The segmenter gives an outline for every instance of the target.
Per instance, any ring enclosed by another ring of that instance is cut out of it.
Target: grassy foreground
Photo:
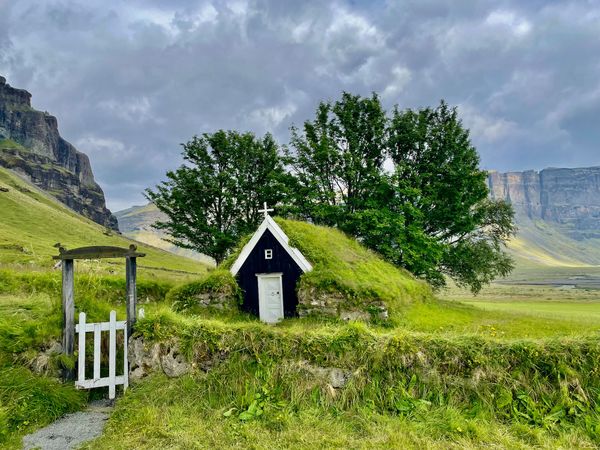
[[[521,422],[505,422],[450,406],[436,406],[424,401],[407,411],[382,413],[371,410],[369,406],[345,410],[326,404],[332,401],[324,395],[323,406],[313,402],[296,405],[280,399],[280,392],[273,393],[259,389],[267,404],[260,419],[242,420],[234,415],[227,416],[234,404],[248,409],[252,401],[252,392],[256,389],[249,374],[237,379],[229,377],[219,380],[218,376],[226,376],[231,366],[207,375],[185,376],[176,380],[155,376],[130,390],[126,396],[118,402],[116,410],[108,423],[103,437],[83,447],[89,449],[206,449],[210,448],[269,449],[298,448],[324,449],[335,448],[361,449],[454,448],[595,448],[598,444],[583,429],[573,426],[549,429]],[[320,398],[321,388],[316,388],[314,396]]]
[[[162,309],[140,323],[138,329],[148,342],[177,343],[190,362],[198,368],[212,360],[212,369],[207,372],[198,369],[178,380],[156,375],[135,386],[119,403],[103,437],[86,448],[416,448],[481,448],[491,446],[506,448],[544,447],[593,448],[600,444],[600,338],[592,337],[507,341],[475,336],[451,336],[378,329],[362,324],[308,326],[294,322],[277,328],[250,322],[241,323],[186,317]],[[350,375],[346,386],[334,389],[329,378],[314,368],[340,368]]]
[[[489,445],[520,448],[529,446],[583,448],[598,445],[599,360],[597,326],[556,318],[524,317],[505,311],[486,311],[453,302],[427,301],[403,306],[403,320],[393,327],[314,320],[290,319],[273,328],[245,315],[228,316],[209,311],[191,316],[174,312],[166,294],[174,285],[171,281],[144,280],[142,270],[139,291],[149,315],[138,327],[148,341],[176,342],[195,365],[218,354],[213,370],[206,373],[198,370],[178,380],[156,375],[137,384],[120,400],[104,436],[88,448],[283,448],[288,447],[407,448],[483,447]],[[67,411],[77,410],[85,401],[85,395],[44,376],[34,375],[24,367],[46,344],[60,336],[60,274],[4,271],[0,271],[0,354],[5,362],[0,371],[0,409],[8,422],[2,446],[18,449],[21,436]],[[114,276],[83,274],[76,278],[76,306],[85,310],[92,319],[104,320],[112,307],[123,317],[124,279]],[[306,360],[312,366],[341,368],[354,374],[347,387],[333,390],[326,379],[312,377],[302,366]],[[258,407],[264,412],[246,419],[241,415]],[[27,407],[34,397],[40,408]],[[11,387],[5,381],[10,378],[18,383]],[[528,333],[536,339],[522,340]]]

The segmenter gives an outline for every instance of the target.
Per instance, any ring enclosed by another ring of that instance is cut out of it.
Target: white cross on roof
[[[267,218],[269,212],[275,211],[273,209],[269,209],[267,208],[267,204],[268,203],[264,202],[264,208],[257,211],[264,214],[265,218]]]

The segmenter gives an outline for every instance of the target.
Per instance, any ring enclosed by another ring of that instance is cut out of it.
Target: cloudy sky
[[[0,0],[0,72],[11,85],[31,91],[34,106],[58,116],[61,134],[89,156],[97,179],[106,192],[109,207],[115,211],[144,201],[140,191],[161,181],[165,172],[181,163],[179,144],[195,134],[229,128],[261,134],[270,130],[282,144],[288,141],[289,127],[311,117],[319,100],[337,98],[342,90],[366,95],[376,90],[387,106],[416,107],[435,105],[443,98],[458,108],[487,169],[509,170],[540,169],[549,166],[600,166],[600,1],[462,1],[458,0],[362,1],[233,0],[229,1],[85,0]]]

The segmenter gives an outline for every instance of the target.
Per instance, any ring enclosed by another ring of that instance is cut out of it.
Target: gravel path
[[[112,409],[109,401],[101,400],[90,403],[86,410],[67,415],[44,428],[24,437],[23,441],[25,450],[39,449],[42,450],[62,450],[73,449],[85,442],[100,436]]]

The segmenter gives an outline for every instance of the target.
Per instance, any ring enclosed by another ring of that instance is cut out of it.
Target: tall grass
[[[356,448],[527,448],[593,448],[600,443],[598,411],[577,411],[571,418],[556,411],[544,414],[535,411],[543,409],[526,392],[520,393],[511,406],[499,408],[498,403],[508,399],[490,397],[484,402],[479,396],[460,398],[463,394],[457,395],[458,387],[444,390],[432,381],[408,374],[393,374],[393,379],[388,378],[379,369],[368,366],[357,367],[348,385],[337,390],[330,387],[327,380],[312,376],[294,359],[280,359],[263,352],[251,355],[233,350],[228,359],[207,373],[197,372],[178,379],[168,379],[157,374],[134,387],[118,404],[103,437],[85,448]],[[532,390],[540,392],[541,387],[531,383]],[[465,383],[457,377],[453,384]],[[429,377],[435,378],[435,367]]]
[[[51,342],[60,342],[62,314],[61,309],[61,272],[45,272],[0,270],[0,447],[19,448],[21,435],[60,417],[65,413],[79,409],[86,403],[87,392],[76,391],[72,383],[62,384],[58,380],[35,374],[26,368]],[[101,275],[93,272],[75,274],[75,301],[76,311],[86,311],[90,321],[107,321],[111,309],[115,309],[122,318],[125,313],[125,281],[122,277]],[[138,285],[138,297],[141,302],[161,303],[173,285],[171,281],[139,280]],[[63,366],[69,366],[75,363],[59,354],[50,355],[48,361],[50,373]]]
[[[0,356],[0,447],[5,448],[20,448],[20,436],[32,429],[50,423],[66,413],[75,411],[83,407],[86,401],[86,392],[77,391],[72,384],[63,384],[55,380],[34,374],[24,367],[12,367]]]
[[[501,341],[475,336],[439,336],[403,331],[375,332],[364,324],[352,323],[344,327],[326,326],[317,329],[269,327],[256,323],[229,323],[182,317],[166,312],[139,322],[137,331],[148,340],[176,342],[192,363],[199,365],[215,357],[227,359],[220,369],[207,375],[212,398],[239,411],[249,408],[253,397],[266,390],[274,395],[275,402],[282,400],[293,410],[324,407],[326,411],[360,411],[364,409],[382,415],[412,416],[432,409],[449,408],[483,420],[496,420],[509,424],[522,424],[547,430],[559,430],[573,426],[600,444],[600,339],[594,336],[562,339]],[[311,380],[310,374],[301,367],[303,360],[315,366],[343,368],[353,375],[347,387],[333,395],[323,381]]]

